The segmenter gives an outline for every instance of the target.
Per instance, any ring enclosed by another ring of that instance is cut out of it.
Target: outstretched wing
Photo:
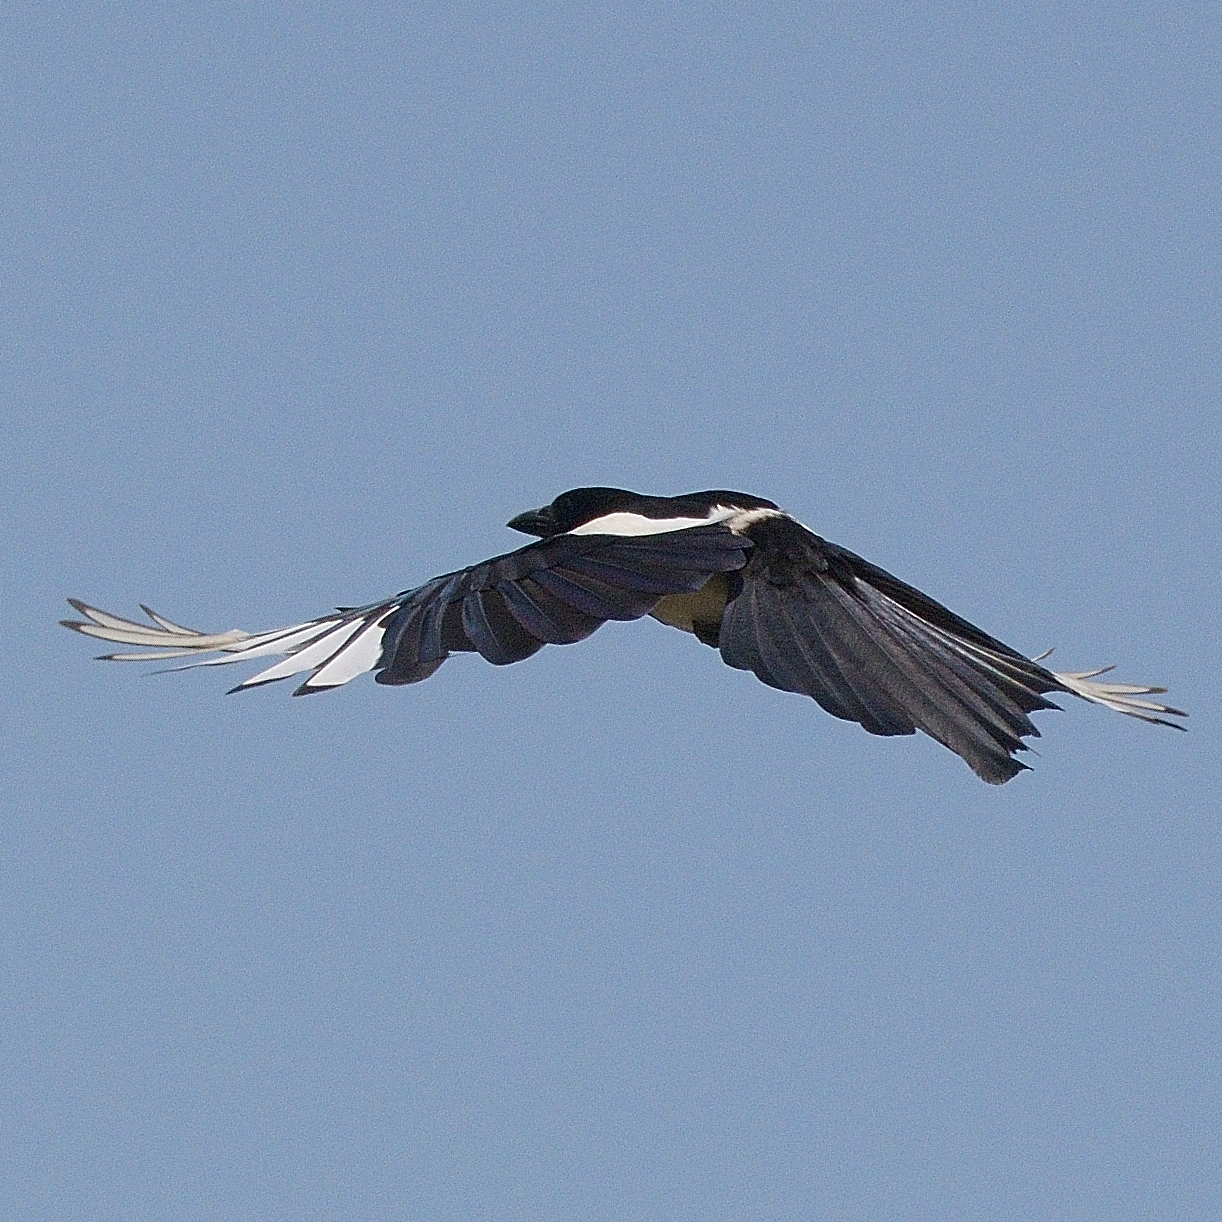
[[[774,517],[745,527],[755,546],[722,615],[718,644],[726,664],[751,671],[770,686],[811,696],[830,713],[880,735],[903,735],[920,729],[961,756],[982,779],[998,785],[1027,767],[1012,757],[1026,748],[1022,740],[1039,733],[1028,714],[1057,706],[1044,697],[1049,692],[1069,692],[1118,711],[1170,726],[1163,716],[1184,716],[1181,711],[1138,698],[1166,689],[1093,682],[1100,671],[1058,674],[1023,656],[878,567],[814,534],[789,517]]]
[[[647,614],[663,596],[698,591],[713,574],[741,569],[752,544],[726,527],[718,524],[655,535],[632,537],[604,535],[557,535],[382,601],[284,628],[251,635],[238,629],[211,635],[183,627],[143,606],[151,626],[112,615],[70,598],[85,620],[60,622],[82,634],[146,650],[104,655],[109,660],[197,658],[175,669],[228,664],[262,656],[287,656],[232,689],[236,691],[311,672],[294,694],[305,694],[340,686],[364,671],[375,670],[378,683],[405,685],[431,676],[451,652],[477,652],[498,666],[522,660],[549,643],[572,643],[585,638],[607,620],[632,620]]]

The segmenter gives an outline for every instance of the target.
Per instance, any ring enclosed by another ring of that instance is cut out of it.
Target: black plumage
[[[961,756],[984,780],[1002,782],[1026,766],[1011,757],[1023,747],[1022,738],[1040,733],[1027,715],[1036,709],[1057,707],[1043,693],[1066,688],[1049,671],[984,633],[923,594],[844,549],[828,543],[787,517],[759,521],[744,530],[755,546],[742,573],[739,595],[727,603],[718,644],[726,664],[751,671],[770,686],[809,695],[833,716],[858,722],[877,735],[903,735],[920,729]]]
[[[145,608],[151,627],[69,600],[86,619],[61,622],[79,632],[151,651],[105,655],[114,660],[211,656],[184,666],[219,665],[276,654],[286,658],[233,688],[240,690],[309,672],[295,695],[331,689],[370,669],[379,683],[404,686],[428,678],[454,652],[476,652],[497,666],[525,660],[547,644],[572,644],[592,634],[603,622],[653,616],[716,648],[729,666],[751,672],[771,687],[810,696],[828,712],[880,736],[924,732],[959,755],[987,782],[1000,784],[1025,768],[1015,757],[1038,732],[1029,714],[1055,706],[1046,695],[1064,692],[1163,726],[1183,712],[1143,698],[1165,689],[1098,681],[1099,672],[1054,672],[1017,652],[877,566],[817,535],[767,500],[723,489],[664,499],[612,488],[583,488],[563,494],[548,506],[516,516],[508,525],[540,540],[379,602],[266,633],[198,634]]]
[[[575,643],[609,620],[634,620],[649,613],[661,597],[699,590],[714,573],[741,569],[752,544],[723,525],[717,524],[676,532],[672,544],[660,547],[655,536],[633,537],[561,534],[399,595],[386,623],[377,681],[390,684],[413,682],[421,667],[440,660],[449,652],[476,651],[493,664],[501,665],[523,660],[547,643]]]

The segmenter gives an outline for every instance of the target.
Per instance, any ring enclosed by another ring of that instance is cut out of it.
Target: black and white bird
[[[1183,711],[1146,699],[1165,688],[1097,681],[1110,667],[1084,672],[1055,672],[1020,654],[890,574],[810,531],[771,501],[732,491],[708,491],[673,497],[644,496],[621,489],[596,487],[568,491],[541,509],[520,514],[507,524],[539,541],[377,602],[272,631],[201,633],[173,622],[143,606],[149,626],[69,600],[85,620],[61,622],[77,632],[145,650],[104,655],[110,661],[210,656],[173,669],[221,665],[280,654],[285,658],[231,689],[235,692],[307,673],[295,696],[332,689],[371,669],[378,683],[401,686],[427,679],[453,652],[477,652],[496,666],[522,661],[547,644],[569,644],[585,639],[606,621],[653,617],[719,650],[728,666],[752,672],[769,686],[810,696],[828,712],[878,735],[908,735],[919,729],[962,757],[983,780],[999,785],[1027,767],[1014,757],[1038,731],[1028,714],[1056,706],[1046,696],[1063,692],[1146,721],[1179,729]]]

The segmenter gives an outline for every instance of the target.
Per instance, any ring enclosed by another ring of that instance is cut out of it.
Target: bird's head
[[[547,538],[570,531],[594,519],[626,508],[642,499],[638,494],[622,489],[599,487],[573,489],[560,495],[548,506],[519,514],[507,523],[508,528],[541,538]]]

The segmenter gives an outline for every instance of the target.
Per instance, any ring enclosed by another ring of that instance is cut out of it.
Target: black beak
[[[549,506],[540,510],[528,511],[518,515],[510,520],[506,525],[511,529],[541,538],[546,538],[555,533],[555,523]]]

